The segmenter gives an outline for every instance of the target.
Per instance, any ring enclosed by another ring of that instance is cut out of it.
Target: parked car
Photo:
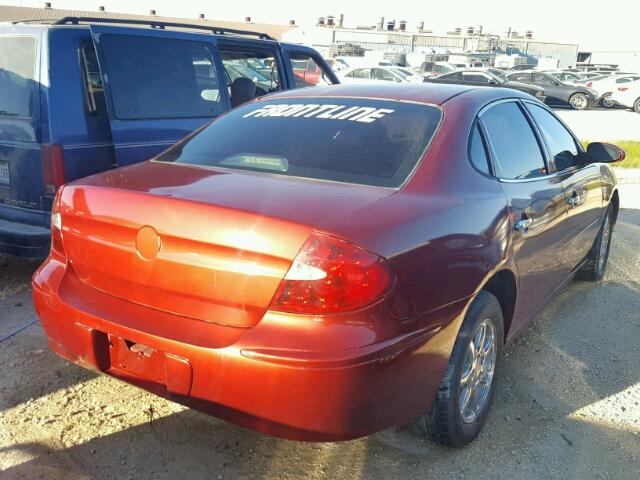
[[[617,104],[631,108],[637,113],[640,113],[640,80],[632,83],[629,83],[623,86],[619,86],[613,93],[610,100]]]
[[[476,86],[486,86],[510,88],[524,92],[534,96],[539,100],[545,102],[545,92],[543,88],[526,83],[511,81],[498,69],[477,70],[471,69],[445,74],[440,76],[425,79],[425,81],[433,83],[441,83],[456,84]]]
[[[442,61],[426,61],[421,64],[420,69],[420,73],[425,77],[436,76],[444,74],[453,72],[457,70],[456,66],[451,63]]]
[[[423,82],[422,76],[417,79],[417,80],[400,71],[396,67],[376,65],[377,66],[357,67],[348,69],[338,72],[338,75],[341,83],[360,83],[385,82],[408,83]]]
[[[586,79],[582,75],[576,72],[571,72],[563,70],[547,70],[543,72],[552,76],[558,80],[562,82],[567,83],[573,85],[582,85]]]
[[[599,280],[604,274],[620,201],[614,173],[608,164],[624,157],[616,146],[593,142],[586,150],[551,110],[526,94],[513,90],[446,85],[371,84],[310,88],[274,94],[231,111],[149,162],[102,173],[64,186],[58,191],[52,212],[52,252],[33,277],[34,304],[53,351],[69,360],[258,431],[300,440],[345,440],[409,422],[418,415],[436,441],[459,447],[472,441],[486,420],[502,366],[504,345],[511,343],[570,279]]]
[[[545,89],[546,103],[555,104],[568,105],[577,110],[583,110],[597,105],[599,101],[598,93],[586,87],[572,85],[565,83],[546,73],[534,71],[512,72],[506,76],[509,80],[537,85]]]
[[[640,80],[640,74],[616,74],[600,78],[595,78],[586,82],[585,86],[594,90],[600,95],[600,101],[601,105],[607,108],[612,108],[617,104],[611,98],[612,94],[616,89],[624,84],[635,82]]]
[[[115,19],[86,19],[69,17],[52,24],[3,24],[0,29],[0,253],[44,259],[50,245],[49,212],[56,189],[63,183],[119,166],[138,162],[152,157],[231,107],[264,94],[300,86],[291,64],[303,62],[317,66],[312,83],[338,83],[337,78],[315,50],[301,46],[278,43],[261,33],[195,26],[186,26],[201,32],[170,30],[176,25],[150,21],[151,29],[135,21]],[[101,21],[110,25],[97,25]]]
[[[526,63],[528,64],[518,64],[513,66],[509,68],[509,71],[514,71],[531,70],[536,68],[538,64],[530,64]]]

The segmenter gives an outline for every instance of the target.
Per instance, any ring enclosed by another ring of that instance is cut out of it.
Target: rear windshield
[[[223,110],[213,54],[210,44],[184,40],[127,35],[102,34],[100,38],[100,45],[106,66],[106,71],[113,104],[115,117],[119,119],[135,119],[205,117],[215,116]]]
[[[252,103],[234,110],[160,156],[157,160],[177,163],[275,173],[281,175],[386,187],[400,187],[423,155],[440,121],[442,111],[432,106],[382,100],[331,98],[284,99]]]
[[[0,36],[0,116],[32,117],[34,108],[35,83],[34,79],[35,69],[36,41],[34,37],[26,36]]]

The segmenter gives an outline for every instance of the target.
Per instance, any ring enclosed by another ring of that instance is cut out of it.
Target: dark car
[[[534,64],[530,64],[526,63],[527,64],[521,64],[515,65],[509,68],[508,70],[510,71],[514,71],[529,70],[534,68],[538,65]]]
[[[467,87],[456,85],[367,84],[309,88],[275,94],[233,110],[150,161],[95,175],[61,187],[53,207],[51,254],[32,279],[35,304],[51,348],[66,359],[259,431],[295,439],[326,441],[360,437],[422,416],[425,429],[440,443],[461,446],[473,440],[486,420],[502,365],[504,345],[513,341],[571,278],[596,281],[604,275],[620,200],[610,162],[623,158],[623,151],[612,145],[592,142],[586,150],[554,113],[530,96],[512,89]]]
[[[435,77],[425,78],[425,82],[459,84],[473,86],[486,86],[510,88],[524,92],[534,96],[539,100],[545,102],[545,92],[543,88],[533,85],[509,80],[502,71],[497,69],[479,70],[467,69],[445,74]]]
[[[264,33],[155,21],[67,17],[50,24],[0,24],[0,253],[33,258],[45,258],[50,246],[50,208],[56,189],[63,183],[112,168],[146,160],[166,149],[180,139],[231,108],[258,96],[300,86],[292,66],[302,63],[317,66],[316,79],[337,84],[337,78],[316,51],[307,47],[277,42]]]
[[[533,71],[524,71],[522,72],[514,72],[507,74],[507,78],[511,81],[521,82],[536,85],[544,88],[546,97],[546,103],[553,105],[568,105],[577,110],[583,110],[599,104],[599,96],[597,92],[586,87],[573,85],[563,82],[551,75],[543,72]]]

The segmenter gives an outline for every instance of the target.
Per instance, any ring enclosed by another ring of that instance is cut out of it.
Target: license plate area
[[[4,187],[6,188],[10,187],[11,182],[10,178],[9,165],[7,161],[4,161],[0,160],[0,187]]]
[[[111,367],[126,376],[133,376],[143,380],[166,385],[166,378],[165,359],[163,354],[152,348],[141,344],[135,343],[113,335],[109,335],[109,351]]]

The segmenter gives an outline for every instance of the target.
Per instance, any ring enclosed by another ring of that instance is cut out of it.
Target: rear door
[[[0,30],[0,204],[31,209],[41,209],[42,176],[40,150],[39,73],[39,45],[40,37],[33,34],[33,29],[12,27]],[[11,215],[11,211],[5,210],[0,216]]]
[[[557,176],[563,186],[565,201],[568,209],[566,225],[566,235],[567,239],[564,243],[564,260],[570,269],[574,268],[586,257],[598,234],[601,221],[603,201],[603,187],[598,165],[586,162],[586,157],[579,147],[577,141],[567,128],[547,109],[539,105],[527,102],[526,106],[537,125],[547,147],[552,170],[557,171]]]
[[[139,162],[153,157],[229,108],[228,96],[222,68],[215,38],[209,35],[159,30],[148,30],[92,25],[91,29],[104,82],[106,100],[117,164],[121,166]]]
[[[563,244],[566,234],[564,222],[567,210],[562,186],[555,176],[549,174],[549,168],[545,160],[544,146],[536,134],[535,128],[518,101],[508,101],[490,105],[480,114],[480,122],[487,139],[496,174],[508,199],[510,214],[510,235],[513,255],[519,275],[518,296],[514,318],[513,333],[523,326],[537,311],[571,272],[562,260]]]

